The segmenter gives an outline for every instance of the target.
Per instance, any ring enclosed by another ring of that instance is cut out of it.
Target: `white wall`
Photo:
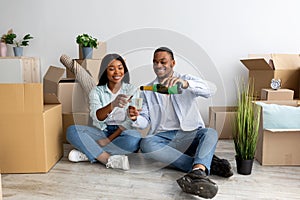
[[[235,105],[235,88],[234,79],[241,76],[247,76],[247,71],[238,59],[245,57],[250,53],[299,53],[300,41],[299,11],[300,1],[296,0],[213,0],[209,1],[199,0],[153,0],[149,1],[135,0],[112,0],[108,1],[100,0],[55,0],[47,1],[29,0],[25,1],[13,0],[0,0],[0,10],[1,16],[0,33],[4,33],[11,27],[20,36],[26,33],[31,33],[35,38],[25,50],[25,55],[40,57],[42,66],[42,76],[50,65],[61,66],[59,58],[63,52],[76,59],[78,55],[75,39],[77,35],[86,32],[96,37],[100,40],[108,41],[108,51],[120,53],[125,56],[129,67],[132,71],[133,82],[137,84],[153,79],[154,75],[151,69],[152,53],[156,47],[166,45],[172,48],[176,54],[178,71],[200,75],[216,84],[218,91],[216,96],[205,104],[222,105]],[[207,108],[204,115],[207,119]]]

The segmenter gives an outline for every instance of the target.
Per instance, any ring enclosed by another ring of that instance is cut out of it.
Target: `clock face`
[[[281,80],[279,79],[272,79],[271,82],[270,87],[271,85],[271,88],[275,90],[280,89],[281,85]]]

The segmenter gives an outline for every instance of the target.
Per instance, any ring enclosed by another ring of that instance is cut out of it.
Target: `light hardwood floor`
[[[102,164],[91,164],[87,162],[81,163],[72,163],[68,161],[66,155],[59,161],[49,173],[43,174],[2,174],[3,200],[10,200],[14,199],[27,200],[42,200],[47,199],[54,200],[65,199],[80,200],[84,199],[89,200],[108,199],[119,200],[135,199],[156,200],[202,199],[182,192],[175,181],[185,173],[169,168],[163,168],[159,163],[155,163],[144,160],[140,154],[130,156],[131,171],[125,171],[110,169],[106,169]],[[220,140],[217,147],[216,155],[229,160],[233,167],[234,175],[228,179],[215,176],[210,177],[219,185],[219,191],[214,199],[239,199],[268,199],[272,200],[276,199],[280,200],[289,199],[300,199],[300,167],[284,167],[262,166],[257,162],[254,163],[252,174],[247,176],[237,174],[234,159],[234,149],[232,140]],[[65,145],[65,155],[70,151],[70,145]]]

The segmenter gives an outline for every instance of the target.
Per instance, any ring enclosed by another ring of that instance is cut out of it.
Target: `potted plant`
[[[238,94],[237,101],[237,113],[234,127],[233,138],[235,147],[236,155],[235,157],[237,166],[237,172],[240,174],[247,175],[251,174],[253,162],[256,150],[260,120],[260,112],[261,108],[253,102],[256,100],[254,93],[254,84],[252,80],[249,80],[247,83],[243,82],[237,85],[237,96]]]
[[[29,40],[34,38],[29,34],[27,34],[21,39],[17,39],[17,35],[11,30],[9,30],[8,33],[2,36],[3,42],[4,40],[6,44],[10,44],[15,46],[13,47],[14,53],[14,55],[17,56],[22,56],[23,54],[23,46],[28,46],[29,44]]]
[[[78,35],[76,38],[76,43],[79,44],[80,48],[81,50],[82,48],[82,54],[84,59],[88,59],[92,58],[92,54],[93,48],[97,48],[98,44],[97,39],[85,33],[84,34]]]

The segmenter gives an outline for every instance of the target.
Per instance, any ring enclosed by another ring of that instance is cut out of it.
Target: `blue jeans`
[[[183,171],[188,172],[192,170],[193,165],[197,164],[201,164],[205,166],[207,170],[207,174],[209,174],[212,158],[215,151],[216,145],[218,140],[218,136],[217,132],[213,129],[209,128],[199,128],[195,130],[187,132],[181,131],[171,131],[161,132],[154,135],[150,135],[142,139],[141,144],[141,150],[144,154],[145,158],[151,158],[158,161],[171,165]]]
[[[104,152],[106,152],[112,155],[123,155],[133,153],[139,149],[139,145],[141,138],[141,134],[136,130],[125,130],[116,138],[106,146],[102,147],[96,141],[100,139],[106,138],[114,132],[119,126],[109,125],[107,128],[107,130],[103,131],[95,127],[79,125],[71,125],[67,130],[66,136],[68,141],[77,149],[85,154],[92,163],[97,161],[97,157]]]

